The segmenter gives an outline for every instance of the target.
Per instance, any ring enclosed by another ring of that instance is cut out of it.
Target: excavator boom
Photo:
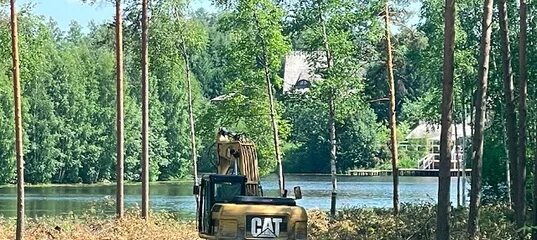
[[[241,175],[245,176],[247,180],[246,185],[246,195],[251,196],[261,196],[260,181],[257,154],[254,144],[240,135],[234,134],[223,129],[218,132],[217,141],[218,162],[217,166],[218,170],[218,174],[225,175],[229,175],[231,170],[231,175]]]

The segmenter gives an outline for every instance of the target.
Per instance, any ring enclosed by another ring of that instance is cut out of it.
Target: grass
[[[26,222],[25,239],[30,240],[52,239],[77,240],[139,239],[142,240],[148,239],[179,240],[194,240],[198,239],[195,223],[191,221],[183,221],[177,220],[175,215],[168,213],[153,213],[147,221],[140,218],[139,215],[133,212],[129,212],[123,219],[119,220],[109,218],[97,217],[93,217],[86,215],[79,217],[75,216],[31,219]],[[0,219],[0,239],[13,239],[15,235],[15,221],[12,219]]]
[[[131,209],[123,220],[116,220],[101,214],[90,213],[79,216],[28,219],[24,238],[29,240],[40,239],[92,240],[121,239],[161,239],[194,240],[198,239],[195,223],[191,221],[184,221],[174,214],[161,212],[152,214],[148,221],[139,219],[139,209]],[[335,219],[331,219],[326,211],[308,211],[308,231],[310,240],[345,239],[384,240],[420,240],[435,239],[436,219],[435,206],[431,204],[421,204],[419,205],[403,205],[400,213],[397,217],[393,216],[391,209],[369,209],[359,208],[343,209],[339,211]],[[480,221],[481,239],[515,239],[517,234],[513,222],[513,213],[506,205],[482,206]],[[468,213],[467,209],[453,209],[450,220],[451,239],[468,239],[465,235],[466,231]],[[0,239],[14,239],[15,221],[11,219],[0,219]]]

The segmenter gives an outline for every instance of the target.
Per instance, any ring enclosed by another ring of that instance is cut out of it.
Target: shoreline
[[[106,182],[86,183],[51,183],[25,184],[25,187],[31,188],[50,187],[94,187],[111,186],[115,186],[117,182],[111,181]],[[361,171],[367,173],[377,173],[381,172],[386,174],[373,174],[357,175],[345,173],[340,173],[336,175],[339,177],[351,177],[355,178],[368,177],[384,177],[391,176],[391,170],[369,169],[361,169],[353,171]],[[285,173],[286,176],[297,177],[305,177],[309,176],[322,177],[329,177],[332,175],[329,173]],[[180,184],[183,183],[193,183],[192,179],[184,179],[182,180],[174,180],[154,181],[150,182],[150,185],[154,185],[176,183]],[[433,175],[402,175],[398,176],[402,178],[409,177],[438,177]],[[124,186],[130,186],[141,185],[141,182],[124,181]],[[5,188],[9,188],[16,187],[16,184],[3,184],[5,185],[0,185],[0,189]],[[276,177],[273,173],[263,177]],[[199,176],[206,174],[211,174],[209,173],[200,173]],[[400,169],[400,171],[405,171],[409,169]],[[453,178],[458,176],[454,176],[450,176]]]

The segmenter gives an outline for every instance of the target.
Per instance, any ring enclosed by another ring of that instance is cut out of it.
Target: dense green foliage
[[[113,179],[115,174],[115,67],[113,26],[108,24],[91,25],[88,32],[74,22],[68,31],[63,32],[52,22],[48,22],[24,10],[20,17],[21,72],[23,87],[23,107],[25,135],[25,164],[26,181],[30,183],[73,182],[91,183]],[[206,31],[195,21],[179,16],[167,10],[174,7],[180,10],[182,5],[169,1],[154,8],[151,27],[150,70],[151,164],[151,179],[156,180],[183,178],[190,175],[189,134],[187,116],[186,86],[182,54],[178,46],[181,40],[185,41],[193,53],[206,43]],[[138,17],[126,12],[127,28],[125,32],[126,63],[125,98],[125,158],[126,180],[139,180],[140,124],[140,79],[139,30],[134,25]],[[7,132],[0,137],[3,172],[0,178],[0,183],[8,183],[14,180],[13,167],[14,158],[11,120],[12,110],[10,74],[9,24],[4,20],[1,25],[2,37],[2,64],[5,70],[1,76],[2,108],[2,130]],[[204,106],[200,86],[196,83],[194,89],[196,111],[202,113]],[[182,32],[193,37],[179,39],[169,34],[171,32]]]
[[[277,116],[284,155],[284,167],[287,172],[329,172],[328,115],[328,99],[334,99],[339,172],[354,168],[389,168],[387,86],[382,20],[383,1],[314,1],[308,0],[286,1],[215,1],[216,12],[200,9],[193,12],[187,8],[188,0],[154,0],[150,22],[150,134],[151,180],[183,179],[191,174],[185,69],[183,58],[183,42],[191,61],[191,68],[194,78],[194,110],[199,143],[200,171],[213,171],[215,131],[222,126],[244,133],[257,143],[262,173],[272,172],[275,167],[264,66],[268,67],[269,77],[276,91]],[[115,68],[113,19],[106,23],[92,24],[86,28],[74,23],[67,29],[59,29],[54,22],[33,14],[30,7],[20,13],[21,74],[22,78],[26,173],[26,181],[30,183],[61,183],[109,181],[115,179]],[[395,77],[399,142],[420,121],[435,123],[439,121],[443,35],[443,0],[395,1],[392,8]],[[484,158],[485,202],[506,199],[505,138],[498,23],[493,24],[489,104],[487,117]],[[126,73],[125,120],[126,178],[134,182],[140,178],[140,34],[138,9],[134,0],[125,3],[125,57]],[[460,123],[464,117],[470,122],[473,96],[477,77],[477,61],[482,7],[480,1],[464,1],[457,5],[456,38],[455,121]],[[9,24],[4,7],[0,16],[0,105],[0,184],[13,182],[15,177]],[[310,53],[310,61],[316,64],[315,73],[325,79],[314,83],[308,92],[283,93],[284,60],[291,50]],[[534,139],[537,126],[535,81],[529,81],[529,138]],[[414,167],[423,153],[411,146],[400,150],[401,167]],[[333,64],[329,71],[324,66],[323,19]],[[529,80],[537,76],[537,60],[534,47],[529,47]],[[518,30],[516,8],[514,4],[510,8],[511,39],[517,39]],[[536,141],[529,141],[528,162],[535,158]],[[529,46],[535,46],[537,28],[529,27]],[[517,70],[518,52],[513,51],[513,67]],[[530,18],[529,26],[536,26],[537,18]],[[420,9],[408,6],[419,1]],[[537,7],[532,1],[530,12]],[[518,49],[515,40],[511,49]]]

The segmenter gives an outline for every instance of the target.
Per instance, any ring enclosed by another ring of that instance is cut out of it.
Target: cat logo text
[[[285,217],[269,216],[247,216],[248,226],[247,230],[250,236],[256,238],[279,238],[281,233],[287,230],[287,222]]]

